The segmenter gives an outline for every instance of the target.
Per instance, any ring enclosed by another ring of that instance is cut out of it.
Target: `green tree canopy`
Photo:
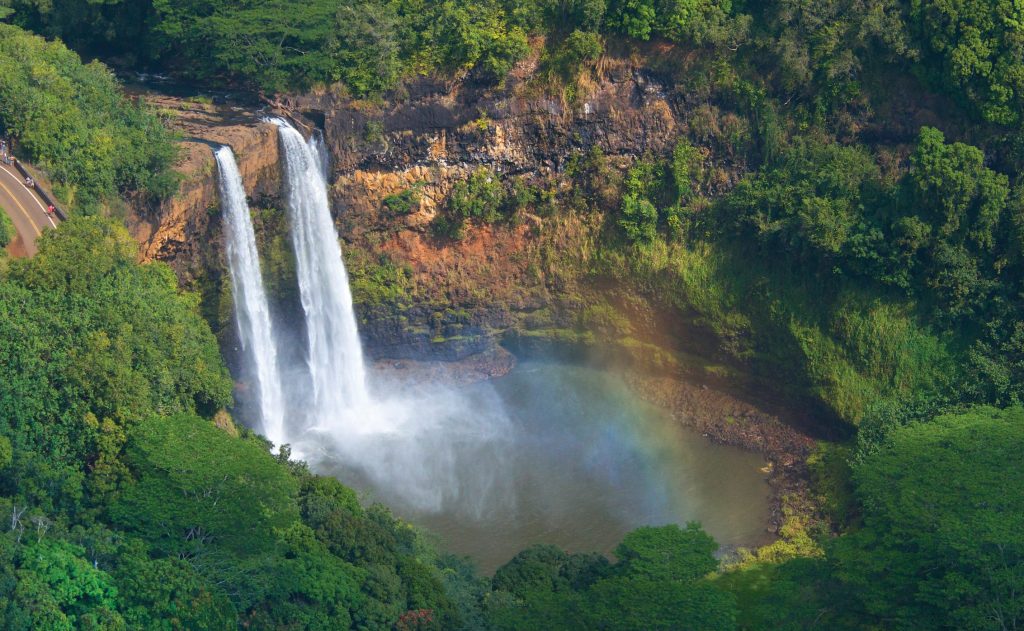
[[[125,622],[116,610],[118,593],[111,576],[88,562],[81,547],[61,540],[40,539],[24,545],[19,544],[9,532],[0,537],[0,580],[6,583],[5,598],[0,599],[0,623],[4,628],[37,631],[69,631],[86,628],[115,631],[125,629]]]
[[[14,261],[0,283],[0,406],[5,411],[3,430],[15,447],[12,475],[6,482],[25,497],[58,501],[64,495],[53,490],[65,487],[73,505],[83,491],[80,475],[90,474],[89,491],[108,492],[124,472],[118,458],[128,427],[155,412],[166,413],[201,411],[211,413],[231,402],[231,382],[223,366],[215,340],[199,314],[196,297],[179,293],[174,275],[164,264],[137,265],[135,245],[124,229],[99,218],[77,218],[45,233],[39,240],[39,253],[31,259]],[[35,486],[50,479],[51,490]]]
[[[837,542],[833,555],[837,574],[867,615],[890,628],[975,629],[1005,629],[1020,625],[1024,617],[1024,529],[1024,469],[1019,465],[1024,448],[1024,408],[1001,410],[984,407],[893,430],[885,447],[858,463],[853,474],[864,512],[863,528]]]
[[[286,528],[298,520],[295,498],[298,490],[297,483],[271,456],[259,440],[237,440],[208,421],[189,415],[153,417],[136,425],[129,434],[125,458],[136,479],[122,494],[110,510],[114,521],[126,529],[137,532],[162,555],[191,560],[201,566],[212,551],[227,552],[240,556],[260,555],[271,550],[274,544],[274,530]]]
[[[1024,14],[1019,3],[1013,0],[949,0],[941,2],[925,2],[915,0],[910,2],[910,25],[925,50],[935,59],[930,75],[938,84],[952,86],[966,100],[978,109],[986,120],[1004,124],[1018,124],[1024,99]]]
[[[551,546],[535,546],[524,551],[496,572],[493,582],[494,591],[487,602],[490,622],[498,629],[600,629],[625,631],[635,629],[670,630],[724,630],[734,628],[736,611],[734,597],[705,580],[705,576],[719,566],[713,555],[718,546],[697,524],[692,523],[683,528],[676,525],[640,528],[627,534],[615,551],[619,562],[611,564],[599,555],[568,554]]]
[[[59,42],[50,42],[7,24],[0,24],[0,132],[17,140],[23,157],[45,169],[54,181],[56,193],[73,209],[92,214],[119,193],[135,191],[166,197],[174,191],[177,180],[171,169],[178,154],[169,130],[141,102],[133,103],[124,97],[112,73],[100,63],[82,64],[78,56]]]

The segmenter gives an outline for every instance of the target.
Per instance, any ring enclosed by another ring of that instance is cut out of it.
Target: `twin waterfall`
[[[243,350],[250,353],[258,383],[263,434],[277,446],[300,439],[305,430],[330,427],[342,418],[366,409],[369,402],[365,370],[350,290],[334,223],[331,216],[326,183],[326,155],[318,138],[307,143],[301,134],[282,119],[273,119],[279,130],[294,253],[308,342],[308,383],[301,386],[311,389],[312,401],[302,406],[308,411],[302,419],[284,421],[284,386],[279,368],[268,303],[261,276],[254,232],[241,180],[231,149],[225,147],[217,151],[229,266],[231,274],[236,318]]]
[[[316,135],[309,141],[283,119],[270,120],[278,126],[285,194],[306,340],[301,353],[293,353],[282,345],[291,331],[283,328],[275,338],[262,281],[251,219],[236,166],[229,149],[218,150],[228,255],[235,296],[236,319],[246,356],[244,366],[255,377],[261,414],[263,435],[277,446],[290,444],[292,455],[305,460],[317,473],[330,473],[373,489],[377,498],[414,511],[436,515],[443,510],[476,520],[492,506],[515,507],[515,494],[506,454],[514,432],[499,395],[486,385],[465,392],[436,383],[411,381],[397,374],[373,374],[374,396],[370,394],[350,288],[329,203],[326,181],[328,162],[322,136]],[[305,361],[286,359],[301,355]]]

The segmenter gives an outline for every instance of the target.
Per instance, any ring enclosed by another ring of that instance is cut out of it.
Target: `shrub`
[[[16,237],[16,230],[12,221],[4,209],[0,206],[0,248],[5,248]]]
[[[455,184],[449,197],[445,208],[434,220],[434,230],[436,234],[456,239],[462,238],[466,221],[476,221],[480,223],[493,223],[501,219],[506,208],[506,192],[497,175],[491,170],[481,167],[473,172],[468,178]]]
[[[623,197],[621,210],[622,216],[618,223],[623,229],[628,242],[645,244],[653,242],[657,237],[658,211],[650,201],[635,194],[628,194]]]
[[[394,214],[401,215],[405,215],[410,214],[416,210],[420,203],[420,198],[419,189],[423,184],[417,184],[400,192],[388,196],[383,199],[383,205]]]
[[[555,51],[551,56],[551,68],[557,72],[564,80],[570,80],[578,74],[584,65],[595,62],[604,51],[604,43],[602,38],[598,33],[574,30]]]

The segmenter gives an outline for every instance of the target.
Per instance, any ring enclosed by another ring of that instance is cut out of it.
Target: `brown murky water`
[[[572,551],[611,551],[627,531],[640,526],[697,521],[721,544],[750,546],[764,542],[768,511],[769,488],[761,468],[766,462],[756,454],[712,443],[672,422],[665,414],[637,399],[609,373],[578,366],[554,363],[524,363],[500,379],[467,387],[464,396],[479,401],[477,411],[500,402],[505,411],[500,446],[468,453],[458,462],[458,475],[466,481],[488,480],[487,484],[467,485],[475,491],[447,496],[441,507],[425,508],[403,500],[403,494],[339,464],[331,468],[341,480],[390,505],[396,513],[436,534],[443,549],[471,557],[485,573],[490,573],[522,549],[536,543],[552,543]]]

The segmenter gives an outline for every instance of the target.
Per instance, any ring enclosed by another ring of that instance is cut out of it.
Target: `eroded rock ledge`
[[[543,92],[527,81],[536,68],[536,59],[525,61],[500,89],[417,79],[379,102],[356,101],[330,93],[285,97],[278,105],[296,118],[323,128],[332,157],[334,209],[350,267],[367,350],[373,357],[457,359],[488,350],[510,335],[528,345],[537,339],[563,341],[586,338],[587,308],[623,310],[630,329],[615,334],[640,339],[662,334],[657,329],[666,322],[628,291],[598,291],[585,273],[602,220],[597,214],[556,213],[553,217],[536,208],[526,209],[514,224],[471,227],[460,241],[436,238],[429,227],[455,183],[482,167],[504,177],[514,176],[554,196],[565,190],[565,165],[593,147],[599,147],[619,173],[644,153],[665,154],[685,129],[692,106],[683,94],[671,94],[650,73],[623,60],[609,61],[586,95],[573,103]],[[244,182],[255,205],[281,210],[278,146],[273,127],[260,121],[256,111],[152,95],[148,97],[184,134],[181,193],[158,208],[136,210],[128,220],[146,259],[160,259],[172,265],[184,285],[202,289],[207,297],[222,293],[215,285],[223,274],[216,177],[211,144],[231,144],[237,155]],[[383,204],[384,198],[416,187],[417,206],[408,214],[396,215]],[[715,346],[703,335],[690,336],[710,352]],[[281,218],[257,229],[287,228]],[[381,278],[381,270],[404,273],[404,278]],[[262,252],[274,235],[260,234]]]
[[[247,193],[253,198],[276,197],[280,192],[279,153],[275,126],[264,122],[250,109],[208,103],[206,99],[192,100],[147,93],[147,101],[167,117],[171,125],[182,135],[180,160],[176,168],[182,178],[178,193],[158,206],[132,209],[127,221],[130,232],[140,244],[140,255],[143,260],[161,260],[170,264],[184,284],[222,267],[215,255],[220,255],[222,240],[218,209],[220,205],[216,164],[213,152],[221,145],[229,145],[234,151]]]

